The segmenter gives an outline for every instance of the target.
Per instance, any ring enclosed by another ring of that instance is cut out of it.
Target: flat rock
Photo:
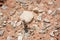
[[[23,11],[23,12],[20,17],[22,19],[20,20],[25,20],[26,23],[28,23],[32,20],[34,15],[33,16],[33,12],[27,11]]]

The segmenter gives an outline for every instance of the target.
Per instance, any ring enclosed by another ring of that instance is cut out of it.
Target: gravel
[[[50,31],[50,35],[53,36],[54,36],[53,30],[51,33]]]
[[[55,9],[52,13],[53,17],[54,16],[56,15],[56,11]]]
[[[44,12],[44,10],[40,9],[37,7],[33,9],[34,12],[39,13]]]
[[[50,22],[48,18],[46,18],[45,17],[44,22],[49,23]]]
[[[14,14],[15,10],[11,10],[9,14],[10,14],[10,16]]]
[[[38,15],[37,18],[38,21],[41,21],[42,19],[42,15]]]
[[[0,35],[1,37],[4,33],[4,30],[0,30]]]
[[[32,29],[35,30],[39,30],[39,26],[37,24],[33,24]]]
[[[52,38],[51,36],[50,40],[54,40],[53,36]]]
[[[46,30],[42,30],[42,28],[39,32],[39,33],[44,34],[46,33]]]
[[[52,12],[52,10],[48,10],[48,14],[51,14]]]
[[[11,24],[14,29],[16,26],[16,22],[15,21],[11,21]]]
[[[25,33],[24,37],[27,38],[29,37],[29,33]]]
[[[60,11],[60,8],[58,8],[56,9]]]
[[[26,3],[26,0],[16,0],[16,2]]]
[[[0,11],[0,16],[3,15],[2,11],[1,13]]]
[[[59,29],[60,24],[59,19],[60,21],[59,17],[60,18],[59,16],[60,14],[59,10],[60,12],[59,3],[57,0],[8,0],[5,2],[4,3],[2,2],[0,0],[0,2],[4,4],[1,5],[3,6],[0,5],[1,6],[0,9],[0,37],[1,35],[0,40],[41,40],[39,39],[44,40],[56,40],[54,39],[59,38],[59,31],[60,27]],[[55,26],[56,27],[59,27],[57,28],[56,29],[55,31]],[[24,22],[25,20],[25,24]],[[6,27],[3,27],[4,26]],[[4,30],[1,30],[2,29]],[[6,34],[8,35],[5,35]]]
[[[16,23],[16,26],[18,26],[22,24],[22,21],[20,21]]]
[[[5,10],[9,7],[5,6],[7,5],[3,5],[1,8]]]
[[[13,37],[9,36],[8,35],[7,40],[12,40],[12,38]]]
[[[22,33],[19,33],[18,36],[18,40],[23,40],[23,36]]]

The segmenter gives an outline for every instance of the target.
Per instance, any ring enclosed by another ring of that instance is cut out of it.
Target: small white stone
[[[3,4],[2,9],[4,9],[4,10],[8,8],[5,4],[4,6]]]
[[[7,23],[10,23],[11,21],[12,20],[8,20]]]
[[[4,30],[0,30],[0,36],[2,36],[4,32]]]
[[[41,30],[38,32],[43,33],[47,32],[45,31],[47,30]]]
[[[49,19],[45,18],[44,21],[46,22],[50,22]]]
[[[39,6],[43,7],[44,5],[44,3],[40,3],[40,5]]]
[[[39,12],[44,12],[44,10],[39,10]]]
[[[38,15],[37,20],[41,21],[41,19],[42,19],[40,15],[39,17]]]
[[[0,15],[3,15],[2,11],[1,13],[0,11]]]
[[[53,36],[52,38],[51,36],[50,40],[54,40]]]
[[[53,32],[53,31],[49,33],[51,34],[49,35],[54,36]]]
[[[12,15],[14,14],[15,10],[11,10],[9,14]]]
[[[41,14],[37,16],[37,20],[40,21],[42,20],[42,14]]]
[[[34,30],[39,30],[39,26],[37,24],[33,24],[33,26],[32,26]]]
[[[56,11],[55,9],[52,13],[53,16],[56,15]]]
[[[60,8],[57,8],[57,10],[60,10]]]
[[[3,21],[3,23],[6,23],[6,21]]]
[[[42,10],[37,7],[33,9],[33,11],[42,12],[45,10]]]
[[[26,3],[26,0],[16,0],[16,2]]]
[[[6,23],[3,23],[2,26],[5,27],[6,25]]]
[[[23,11],[23,12],[20,16],[21,20],[25,20],[26,23],[28,23],[32,20],[34,15],[33,16],[33,12],[27,11]]]
[[[42,29],[45,29],[46,27],[45,23],[42,23]]]
[[[18,40],[22,40],[22,36],[18,36]]]
[[[16,27],[16,23],[13,21],[11,21],[11,25],[15,28]]]
[[[30,33],[25,33],[24,37],[27,38],[28,38],[29,34]]]
[[[37,7],[33,9],[33,11],[36,10],[38,11],[40,9]]]
[[[55,4],[51,1],[47,3],[51,5],[53,4]]]
[[[18,21],[20,22],[17,22],[16,26],[17,24],[17,26],[21,25],[22,21]]]
[[[52,10],[48,10],[48,14],[51,14],[52,12]]]
[[[7,40],[12,40],[12,38],[13,37],[9,36],[8,35]]]
[[[18,40],[23,40],[23,36],[20,32],[18,35]]]
[[[59,30],[54,30],[54,32],[57,32]]]

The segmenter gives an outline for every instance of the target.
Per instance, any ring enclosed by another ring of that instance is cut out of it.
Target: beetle
[[[28,33],[28,30],[32,28],[28,28],[28,27],[27,23],[23,20],[24,25],[24,29],[25,33]]]

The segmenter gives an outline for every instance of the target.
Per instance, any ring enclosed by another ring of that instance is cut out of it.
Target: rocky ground
[[[60,40],[60,0],[0,0],[0,40]]]

